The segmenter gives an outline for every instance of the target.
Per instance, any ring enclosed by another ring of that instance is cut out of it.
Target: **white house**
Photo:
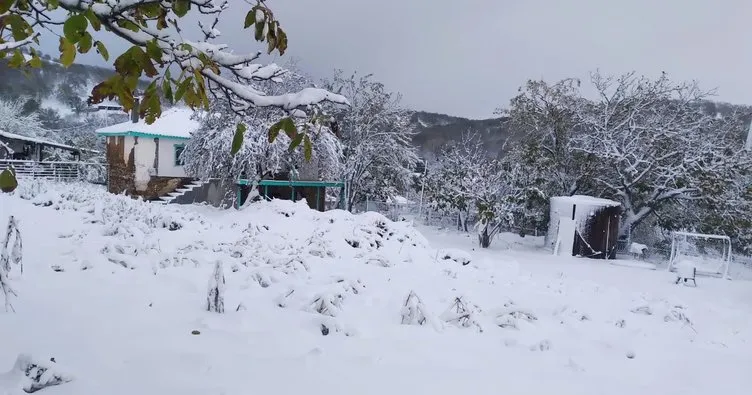
[[[194,112],[188,108],[173,108],[163,111],[161,116],[150,125],[143,120],[136,119],[96,130],[97,134],[107,138],[107,155],[110,191],[114,193],[125,193],[143,196],[148,199],[153,199],[175,190],[187,178],[180,156],[192,133],[199,129],[199,122],[191,118]]]

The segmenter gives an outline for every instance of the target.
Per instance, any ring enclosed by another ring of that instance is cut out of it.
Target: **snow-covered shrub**
[[[496,314],[496,323],[499,327],[506,328],[519,329],[518,321],[521,320],[529,322],[533,322],[537,320],[537,318],[532,312],[516,309],[501,311]]]
[[[441,315],[441,319],[445,322],[462,328],[476,328],[479,332],[483,332],[483,330],[476,318],[478,307],[467,303],[463,297],[456,297],[448,309]]]
[[[429,322],[429,315],[425,306],[417,294],[413,291],[411,291],[406,298],[402,308],[402,316],[401,323],[404,325],[424,325]]]
[[[468,265],[472,260],[471,255],[467,252],[463,250],[455,249],[440,249],[438,252],[438,256],[440,260],[447,261],[452,261],[456,263],[460,264],[464,266]]]
[[[26,354],[21,354],[17,358],[13,368],[8,372],[0,374],[0,393],[5,394],[16,394],[16,391],[22,390],[27,393],[33,393],[49,387],[64,384],[73,380],[70,376],[59,371],[55,365],[56,363],[54,357],[47,361],[36,359]]]
[[[221,260],[217,260],[215,263],[215,267],[209,282],[209,288],[207,298],[207,309],[209,312],[224,313],[224,301],[225,279],[223,271],[223,265]]]
[[[8,222],[3,240],[0,246],[0,288],[4,295],[5,307],[6,311],[13,310],[12,303],[12,297],[18,296],[10,284],[9,277],[12,270],[17,268],[22,274],[23,270],[23,264],[22,241],[21,234],[14,216],[10,216]]]

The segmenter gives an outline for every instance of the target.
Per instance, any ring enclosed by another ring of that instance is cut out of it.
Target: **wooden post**
[[[316,191],[316,207],[318,211],[323,211],[320,207],[320,192],[321,188],[317,186]]]

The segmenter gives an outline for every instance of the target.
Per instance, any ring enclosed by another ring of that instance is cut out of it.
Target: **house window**
[[[177,166],[183,166],[184,162],[181,156],[184,150],[185,146],[182,144],[178,144],[174,145],[174,165]]]

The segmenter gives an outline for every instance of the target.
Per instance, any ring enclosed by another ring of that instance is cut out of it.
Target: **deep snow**
[[[0,371],[10,370],[19,354],[56,359],[58,367],[74,381],[42,390],[44,394],[146,394],[416,394],[497,393],[562,394],[746,394],[752,383],[748,370],[752,363],[752,282],[699,277],[697,288],[673,285],[674,274],[575,258],[556,257],[538,249],[542,239],[504,235],[486,251],[477,250],[474,237],[391,221],[373,212],[354,216],[340,211],[317,213],[298,203],[279,201],[255,204],[238,213],[199,206],[154,205],[112,195],[89,185],[24,184],[14,196],[0,194],[0,228],[11,213],[17,217],[24,239],[24,273],[11,279],[19,297],[13,302],[16,313],[0,312]],[[225,315],[205,312],[209,279],[217,259],[223,260],[226,280]],[[424,326],[401,324],[404,301],[412,290],[419,297],[428,319]],[[459,319],[450,309],[461,296],[469,312]],[[12,381],[2,381],[6,393],[19,393]]]

